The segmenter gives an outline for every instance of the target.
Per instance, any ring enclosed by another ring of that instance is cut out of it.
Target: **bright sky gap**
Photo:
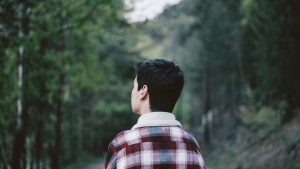
[[[125,0],[125,5],[130,9],[132,8],[133,10],[125,14],[125,18],[130,22],[141,22],[147,19],[150,20],[154,18],[158,15],[162,13],[164,9],[167,5],[173,5],[177,4],[182,0]]]

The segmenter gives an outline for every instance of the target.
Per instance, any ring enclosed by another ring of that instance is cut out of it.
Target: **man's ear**
[[[140,97],[141,99],[145,99],[147,97],[148,93],[148,89],[147,85],[144,85],[141,90]]]

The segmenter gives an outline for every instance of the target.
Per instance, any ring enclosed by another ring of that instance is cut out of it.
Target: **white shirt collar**
[[[181,123],[178,121],[176,119],[174,114],[167,112],[149,112],[151,113],[147,113],[139,117],[137,124],[136,124],[131,128],[133,129],[140,128],[138,127],[153,126],[175,126],[182,127]]]

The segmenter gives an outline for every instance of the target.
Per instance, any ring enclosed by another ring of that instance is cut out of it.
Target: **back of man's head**
[[[172,112],[182,90],[184,83],[184,77],[183,72],[178,65],[171,61],[164,59],[151,59],[143,61],[137,62],[135,66],[136,71],[136,75],[138,86],[138,92],[146,84],[148,88],[150,107],[151,111],[157,111]]]

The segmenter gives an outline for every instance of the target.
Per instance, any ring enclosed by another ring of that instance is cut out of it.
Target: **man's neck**
[[[150,105],[148,97],[147,99],[142,102],[141,101],[141,105],[139,111],[140,112],[136,112],[137,114],[142,115],[146,114],[151,112]]]
[[[145,108],[141,110],[139,114],[140,115],[142,116],[143,115],[151,112],[150,108]]]

